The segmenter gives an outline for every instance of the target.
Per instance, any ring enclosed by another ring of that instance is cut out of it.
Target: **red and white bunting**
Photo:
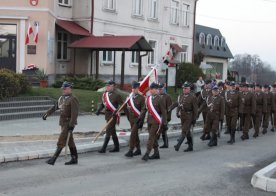
[[[133,103],[133,98],[132,95],[128,102],[128,104],[135,115],[137,117],[141,116],[140,115],[140,111],[135,107],[134,101]]]
[[[39,24],[37,23],[35,24],[36,28],[35,27],[36,30],[34,40],[35,43],[38,44],[38,38],[39,28]]]
[[[147,100],[147,104],[149,111],[154,118],[158,123],[160,126],[162,122],[162,118],[161,117],[156,110],[153,105],[152,100],[152,96],[148,96]]]
[[[30,40],[30,35],[33,34],[33,29],[30,23],[29,23],[26,37],[25,44],[25,45],[29,44]]]
[[[116,108],[112,103],[109,98],[108,93],[109,92],[105,92],[104,95],[104,100],[106,104],[106,106],[112,113],[116,111],[117,109]],[[120,113],[117,113],[117,123],[119,126],[120,122]]]

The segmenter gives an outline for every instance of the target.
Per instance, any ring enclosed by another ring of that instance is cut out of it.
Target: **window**
[[[171,24],[179,24],[179,1],[175,0],[172,0],[171,5]]]
[[[150,1],[149,9],[150,7],[149,12],[150,10],[149,17],[152,19],[157,19],[158,17],[158,0],[150,0],[149,3]]]
[[[58,0],[58,4],[62,6],[71,6],[71,0]]]
[[[184,52],[181,52],[180,55],[180,59],[179,59],[181,63],[183,62],[187,62],[188,58],[188,46],[186,45],[182,45],[182,50],[183,48]]]
[[[116,9],[116,0],[104,0],[103,3],[104,1],[103,7],[104,9],[111,10],[115,11]]]
[[[103,55],[102,62],[104,64],[113,64],[114,58],[113,60],[114,54],[113,56],[114,52],[112,51],[103,51]],[[114,35],[108,34],[104,34],[104,36],[112,36]]]
[[[64,32],[58,32],[57,35],[57,59],[60,60],[69,60],[69,52],[68,52],[69,50],[67,46],[68,46],[68,42],[69,38],[68,34]]]
[[[221,47],[224,48],[226,47],[226,42],[224,37],[222,37],[221,40]]]
[[[189,25],[189,10],[190,6],[184,3],[182,6],[181,15],[181,26],[183,26],[188,27]]]
[[[133,0],[133,15],[140,16],[144,15],[143,14],[143,7],[142,2],[143,4],[142,0]]]
[[[149,43],[153,50],[153,51],[149,53],[148,58],[148,64],[151,65],[155,64],[156,56],[156,45],[157,45],[156,41],[150,40],[149,39]]]
[[[211,48],[212,44],[212,36],[213,35],[209,34],[207,36],[207,46],[210,46]]]
[[[214,45],[215,47],[219,47],[219,37],[216,35],[214,38]]]
[[[139,61],[139,52],[132,51],[131,60],[131,64],[134,65],[138,65]]]
[[[204,33],[200,33],[199,38],[199,44],[201,45],[205,45],[205,34]]]

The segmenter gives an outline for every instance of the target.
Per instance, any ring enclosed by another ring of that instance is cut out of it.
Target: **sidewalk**
[[[42,140],[38,141],[31,141],[9,142],[0,142],[0,163],[5,162],[46,158],[52,156],[56,147],[56,140]],[[1,122],[0,132],[1,136],[38,135],[45,135],[58,134],[60,129],[58,125],[58,117],[54,116],[44,121],[42,119],[38,118],[20,120],[4,121]],[[103,115],[98,116],[86,115],[81,115],[79,118],[79,123],[74,131],[75,132],[81,132],[100,131],[105,124],[104,117]],[[87,138],[75,139],[78,151],[80,153],[96,151],[102,147],[103,137],[101,137],[94,143],[92,143],[93,137]],[[121,147],[127,146],[129,138],[130,132],[120,132],[120,130],[129,130],[130,126],[125,116],[122,116],[120,125],[117,129]],[[173,113],[172,120],[169,124],[168,136],[170,138],[179,136],[180,132],[180,120]],[[140,133],[140,139],[142,144],[147,142],[148,137],[148,133]],[[202,131],[202,127],[195,127],[194,134]],[[113,142],[109,142],[108,148],[113,147]],[[63,151],[61,155],[65,155]],[[201,118],[197,121],[202,121]]]

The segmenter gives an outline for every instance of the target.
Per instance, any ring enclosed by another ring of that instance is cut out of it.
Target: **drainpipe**
[[[194,47],[195,43],[196,40],[194,39],[196,38],[195,33],[196,17],[196,11],[197,1],[199,0],[195,0],[194,11],[194,19],[193,24],[194,22],[193,27],[193,38],[192,53],[192,62],[194,65],[194,60],[195,46]]]
[[[93,35],[93,31],[94,23],[93,25],[94,21],[94,0],[91,0],[91,25],[90,34]]]

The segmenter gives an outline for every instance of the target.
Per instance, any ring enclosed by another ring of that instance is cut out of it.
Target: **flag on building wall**
[[[38,43],[38,39],[39,27],[39,23],[37,22],[36,21],[35,26],[36,31],[35,34],[34,41],[37,45]]]
[[[29,24],[26,37],[25,44],[25,45],[29,44],[30,39],[30,35],[33,34],[33,29],[30,23]]]
[[[168,67],[172,67],[175,65],[169,62],[173,62],[175,58],[173,55],[173,52],[171,47],[169,51],[168,50],[165,56],[163,58],[163,64],[164,62],[167,66],[168,64]]]

